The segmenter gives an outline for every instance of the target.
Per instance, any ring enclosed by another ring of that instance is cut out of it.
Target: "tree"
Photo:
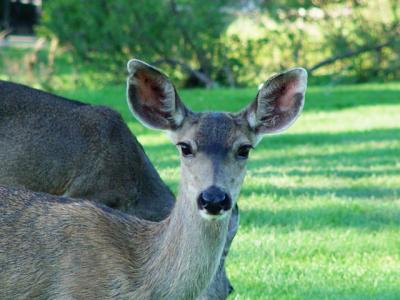
[[[76,57],[112,74],[121,74],[117,81],[122,80],[124,64],[132,57],[142,59],[161,67],[185,85],[199,85],[209,87],[219,84],[236,85],[258,84],[270,73],[295,66],[305,66],[313,76],[324,75],[351,78],[355,81],[364,81],[372,79],[391,79],[400,78],[400,2],[396,0],[333,0],[280,0],[276,1],[258,0],[145,0],[132,1],[128,0],[109,1],[103,0],[86,1],[74,0],[48,0],[43,3],[44,12],[40,32],[57,36],[62,44],[70,45]]]
[[[77,57],[100,65],[110,71],[121,70],[121,65],[131,57],[140,58],[158,65],[165,65],[180,69],[180,73],[195,79],[204,86],[214,86],[216,76],[222,70],[229,71],[229,67],[224,59],[225,46],[220,39],[233,17],[228,8],[232,5],[233,0],[210,0],[206,1],[186,0],[145,0],[131,1],[127,0],[111,1],[101,0],[91,1],[69,0],[53,0],[43,3],[44,12],[41,32],[55,34],[62,43],[70,45]]]
[[[389,79],[399,77],[400,73],[399,55],[400,51],[400,3],[396,0],[365,1],[361,0],[345,0],[329,1],[319,0],[307,1],[283,0],[281,1],[263,1],[261,7],[266,12],[281,25],[286,23],[280,33],[287,31],[289,37],[293,36],[291,43],[292,58],[286,59],[289,63],[298,61],[298,52],[302,52],[303,64],[307,66],[310,73],[322,72],[340,72],[363,81],[373,78]],[[292,24],[301,22],[303,26],[294,26],[294,31]]]

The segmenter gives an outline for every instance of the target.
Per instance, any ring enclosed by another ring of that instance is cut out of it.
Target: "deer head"
[[[159,70],[141,61],[133,59],[128,62],[128,102],[133,114],[146,126],[166,131],[172,141],[180,151],[181,157],[181,169],[180,192],[187,209],[196,210],[203,219],[210,222],[225,218],[230,212],[237,199],[245,174],[245,168],[249,153],[257,144],[264,135],[277,133],[283,131],[292,125],[302,111],[307,81],[307,72],[301,68],[292,69],[269,78],[261,87],[254,101],[241,111],[236,113],[218,112],[193,112],[184,105],[169,78]]]

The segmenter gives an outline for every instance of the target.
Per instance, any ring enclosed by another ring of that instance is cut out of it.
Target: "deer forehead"
[[[249,131],[247,132],[246,127],[240,120],[230,113],[216,112],[207,112],[203,113],[198,113],[192,116],[191,125],[187,128],[183,128],[181,138],[182,139],[192,140],[196,145],[197,151],[209,154],[222,154],[226,153],[239,143],[250,143]]]

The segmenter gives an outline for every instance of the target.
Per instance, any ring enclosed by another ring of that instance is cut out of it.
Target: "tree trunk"
[[[151,63],[156,66],[161,64],[164,63],[168,64],[172,66],[177,66],[181,67],[184,72],[188,74],[189,78],[191,76],[197,79],[202,84],[206,87],[209,88],[213,88],[217,86],[216,82],[213,81],[209,76],[198,70],[196,70],[191,67],[187,64],[174,58],[164,58]]]

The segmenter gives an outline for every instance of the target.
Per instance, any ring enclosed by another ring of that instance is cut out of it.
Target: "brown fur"
[[[183,214],[185,200],[179,201],[170,217],[158,223],[141,220],[86,201],[72,201],[68,199],[25,191],[0,187],[0,194],[0,250],[0,280],[1,284],[0,299],[39,298],[76,299],[104,299],[116,296],[121,299],[195,299],[208,284],[215,273],[221,256],[228,225],[228,218],[224,222],[210,224],[202,222],[201,217]],[[186,225],[185,218],[190,218],[190,222],[199,229],[194,232]],[[214,249],[212,255],[209,249]]]

